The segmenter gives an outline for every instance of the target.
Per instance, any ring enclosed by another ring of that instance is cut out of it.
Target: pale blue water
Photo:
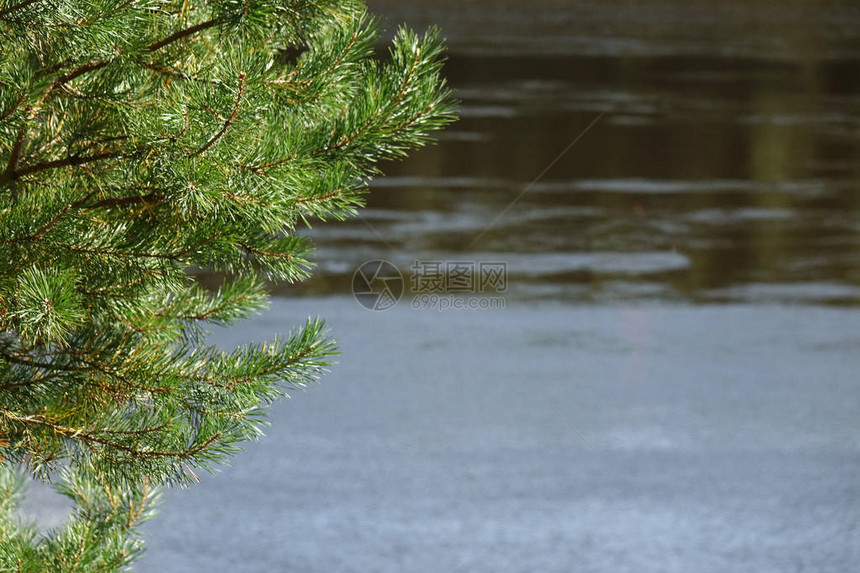
[[[399,306],[382,313],[366,311],[350,298],[278,300],[270,312],[247,328],[221,336],[226,344],[269,336],[312,313],[327,316],[343,350],[340,363],[321,385],[273,408],[271,435],[237,458],[234,467],[194,488],[170,494],[161,516],[146,528],[153,536],[138,572],[260,571],[335,572],[690,572],[848,572],[860,563],[860,392],[860,311],[786,306],[630,306],[604,307],[516,303],[505,310],[438,313]]]

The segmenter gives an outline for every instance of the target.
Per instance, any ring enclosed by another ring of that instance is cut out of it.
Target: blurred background
[[[343,355],[321,385],[272,408],[270,435],[235,459],[234,467],[188,491],[170,492],[161,515],[147,526],[149,551],[137,571],[324,572],[843,572],[860,564],[860,159],[860,4],[853,2],[630,1],[505,2],[489,1],[370,1],[389,36],[401,22],[420,29],[437,24],[450,45],[446,77],[461,99],[460,121],[440,135],[438,144],[383,168],[358,219],[313,226],[319,266],[312,280],[297,287],[278,287],[272,309],[258,319],[215,335],[223,345],[267,339],[315,314],[327,319]],[[505,261],[508,273],[503,309],[440,311],[410,306],[409,275],[413,261]],[[349,291],[356,268],[372,258],[393,262],[406,277],[407,293],[397,306],[383,312],[367,311]]]
[[[321,269],[304,287],[313,292],[344,292],[357,262],[385,255],[406,264],[413,258],[448,258],[453,254],[507,256],[513,295],[579,302],[655,299],[688,302],[799,302],[846,305],[860,302],[860,34],[857,2],[437,2],[371,2],[389,32],[403,21],[418,29],[439,25],[451,46],[446,75],[462,101],[460,122],[440,135],[439,145],[383,168],[388,176],[375,182],[362,217],[349,224],[315,227]]]

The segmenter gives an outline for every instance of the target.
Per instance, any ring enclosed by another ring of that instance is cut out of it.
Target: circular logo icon
[[[352,291],[356,300],[365,308],[375,311],[382,311],[394,307],[403,294],[404,286],[404,280],[399,270],[390,262],[383,260],[373,260],[364,263],[356,270],[352,282]]]

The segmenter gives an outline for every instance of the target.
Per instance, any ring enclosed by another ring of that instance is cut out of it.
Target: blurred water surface
[[[171,492],[161,516],[149,525],[149,553],[137,568],[142,572],[478,572],[723,573],[847,572],[860,563],[860,182],[860,6],[855,2],[371,2],[390,32],[402,20],[418,28],[437,23],[450,42],[447,76],[462,101],[461,118],[434,146],[384,168],[388,176],[375,181],[360,219],[313,226],[319,269],[310,283],[282,289],[271,310],[259,319],[216,335],[225,346],[269,338],[315,314],[327,317],[344,355],[321,386],[273,409],[270,435],[237,458],[234,467],[188,491]],[[377,257],[391,260],[407,273],[413,260],[506,260],[510,275],[506,310],[438,313],[411,309],[405,302],[385,313],[365,311],[346,293],[357,265]]]
[[[356,265],[369,258],[391,258],[408,269],[410,260],[465,258],[510,261],[513,295],[579,301],[649,298],[689,301],[809,301],[845,305],[860,301],[860,5],[848,2],[645,2],[379,2],[371,4],[390,30],[401,20],[419,28],[437,23],[449,39],[450,57],[445,73],[462,101],[460,121],[441,135],[441,142],[404,162],[385,165],[387,176],[376,181],[360,218],[346,224],[315,226],[320,271],[304,291],[315,293],[345,292]]]

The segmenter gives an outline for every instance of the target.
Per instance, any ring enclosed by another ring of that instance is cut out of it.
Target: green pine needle
[[[319,319],[267,343],[225,350],[206,342],[207,326],[232,324],[267,308],[266,280],[296,282],[309,276],[311,245],[298,228],[319,220],[344,219],[356,213],[381,160],[403,157],[455,118],[455,103],[441,73],[444,49],[437,29],[422,35],[399,29],[385,59],[376,59],[377,23],[356,0],[0,0],[0,548],[0,571],[122,571],[141,553],[142,545],[135,527],[150,514],[154,492],[162,484],[191,484],[200,470],[215,471],[247,442],[263,435],[265,407],[294,389],[302,389],[325,373],[336,348]],[[73,513],[63,527],[44,534],[17,519],[25,472],[53,484],[74,503]],[[197,281],[201,269],[227,276],[217,290],[206,289]]]

